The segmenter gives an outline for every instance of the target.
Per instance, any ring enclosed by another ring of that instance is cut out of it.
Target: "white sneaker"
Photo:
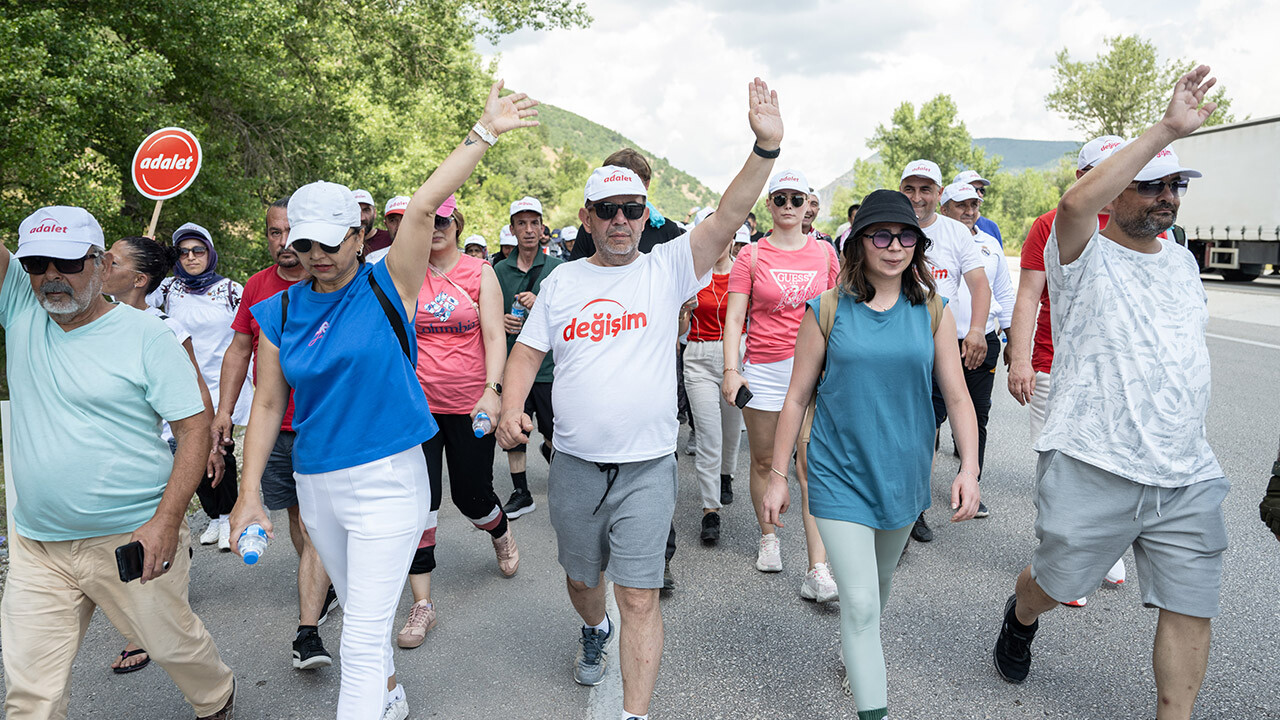
[[[1070,607],[1077,607],[1075,608],[1084,607],[1087,605],[1087,597],[1083,597],[1075,601],[1070,601],[1062,603],[1064,605]]]
[[[209,522],[199,539],[200,545],[211,545],[218,541],[220,522],[220,518],[212,518]]]
[[[806,575],[801,587],[800,593],[802,598],[822,603],[838,599],[838,590],[826,563],[818,563]]]
[[[1115,585],[1121,585],[1125,583],[1126,579],[1126,569],[1123,558],[1120,558],[1106,574],[1104,578],[1105,582]]]
[[[760,572],[779,572],[783,569],[780,554],[780,543],[775,533],[769,533],[760,537],[756,567]]]
[[[230,534],[231,530],[229,522],[229,516],[222,516],[216,521],[218,525],[217,536],[217,542],[219,550],[223,552],[229,552],[231,548],[230,545]]]
[[[409,710],[405,694],[401,685],[397,684],[396,688],[389,693],[387,702],[380,720],[406,720],[408,717]]]

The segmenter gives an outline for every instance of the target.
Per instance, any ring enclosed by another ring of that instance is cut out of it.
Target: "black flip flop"
[[[123,666],[112,668],[113,672],[117,674],[127,674],[145,668],[151,661],[149,656],[138,664],[130,666]],[[140,648],[132,651],[126,650],[122,650],[119,657],[122,661],[139,654],[147,653],[145,649]]]

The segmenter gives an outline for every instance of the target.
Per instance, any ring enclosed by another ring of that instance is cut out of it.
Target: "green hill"
[[[539,108],[539,119],[546,130],[553,150],[565,148],[586,159],[593,168],[610,154],[623,147],[634,147],[647,157],[653,170],[653,177],[650,188],[650,200],[667,216],[682,220],[690,207],[711,204],[719,199],[719,194],[712,191],[691,175],[673,166],[664,158],[658,157],[617,132],[554,105],[542,104]]]

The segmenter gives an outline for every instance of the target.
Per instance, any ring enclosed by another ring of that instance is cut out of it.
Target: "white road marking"
[[[1223,340],[1245,344],[1272,349],[1276,350],[1280,350],[1280,345],[1230,336],[1211,333],[1206,333],[1206,337],[1216,339]]]
[[[588,703],[587,720],[616,720],[622,710],[623,692],[620,663],[619,641],[621,624],[619,611],[614,594],[612,582],[607,582],[606,593],[606,611],[612,626],[611,631],[612,635],[607,646],[608,658],[604,680],[601,684],[591,688]]]

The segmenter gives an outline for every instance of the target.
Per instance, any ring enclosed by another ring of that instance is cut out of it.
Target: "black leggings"
[[[432,414],[439,429],[436,435],[422,445],[431,484],[431,511],[433,515],[439,511],[442,495],[442,460],[448,463],[451,497],[455,506],[477,527],[487,531],[495,539],[507,533],[507,520],[493,486],[493,461],[496,439],[492,432],[481,438],[475,437],[470,416],[465,414]],[[411,564],[410,574],[430,573],[435,567],[435,522],[424,534]]]
[[[213,479],[204,473],[196,492],[203,510],[212,518],[230,514],[238,497],[236,457],[234,453],[234,444],[225,446],[223,450],[225,465],[224,476],[216,488],[212,486]]]

